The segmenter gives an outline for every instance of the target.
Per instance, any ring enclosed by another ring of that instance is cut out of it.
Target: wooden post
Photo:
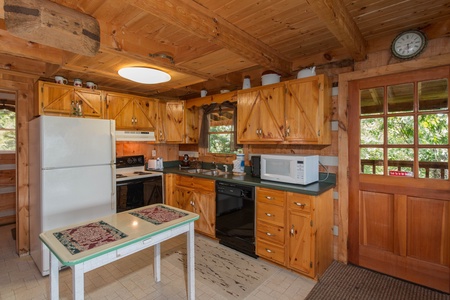
[[[20,38],[37,43],[88,56],[95,56],[99,49],[100,45],[100,28],[97,20],[90,16],[47,0],[4,0],[5,24],[8,32]]]

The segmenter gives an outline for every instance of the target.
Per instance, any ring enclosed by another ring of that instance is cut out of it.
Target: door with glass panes
[[[364,79],[349,83],[349,248],[349,262],[387,274],[446,292],[450,292],[450,227],[449,134],[449,78],[450,66]]]

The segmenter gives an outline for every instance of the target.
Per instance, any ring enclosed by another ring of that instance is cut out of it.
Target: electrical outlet
[[[152,157],[155,157],[156,155],[156,150],[152,150]]]
[[[334,236],[338,236],[338,226],[333,226],[332,231],[333,229],[333,234]]]

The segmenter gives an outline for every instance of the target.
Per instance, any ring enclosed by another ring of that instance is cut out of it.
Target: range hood
[[[124,131],[116,130],[116,141],[143,141],[141,142],[148,141],[156,141],[154,132],[152,131]]]

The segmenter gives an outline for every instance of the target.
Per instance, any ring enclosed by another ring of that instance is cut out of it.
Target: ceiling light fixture
[[[119,70],[118,74],[122,77],[132,81],[144,84],[154,84],[161,83],[169,81],[171,77],[168,73],[158,70],[152,68],[144,67],[126,67]]]

